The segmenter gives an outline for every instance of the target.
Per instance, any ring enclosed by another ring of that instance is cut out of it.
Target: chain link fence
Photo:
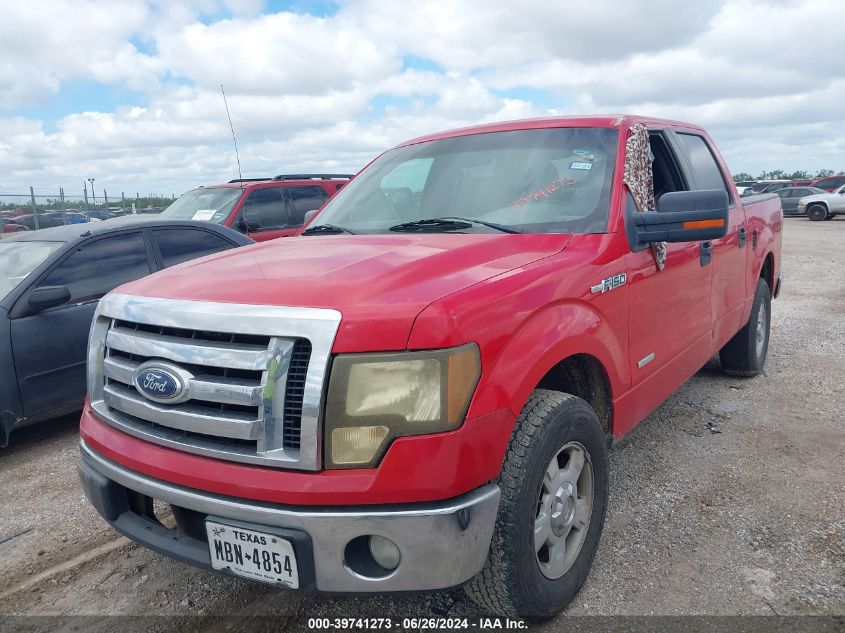
[[[157,193],[123,192],[111,194],[105,189],[95,193],[93,186],[89,187],[85,186],[77,192],[67,191],[62,187],[50,192],[30,187],[28,192],[0,192],[0,238],[4,232],[2,224],[13,225],[20,230],[34,230],[60,225],[102,220],[129,214],[146,213],[159,213],[173,202],[177,196]]]

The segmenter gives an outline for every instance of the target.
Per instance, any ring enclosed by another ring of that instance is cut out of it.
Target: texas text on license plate
[[[237,575],[270,583],[281,583],[288,587],[295,589],[299,587],[298,572],[294,550],[290,542],[276,535],[210,521],[206,521],[206,526],[212,567],[216,570],[228,570]]]

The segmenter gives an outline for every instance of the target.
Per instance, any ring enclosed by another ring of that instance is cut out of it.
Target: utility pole
[[[87,179],[91,186],[91,193],[92,201],[91,199],[92,205],[96,207],[96,196],[95,192],[94,185],[95,178],[92,177]]]
[[[65,197],[63,187],[60,187],[60,196],[62,220],[63,224],[67,224],[67,217],[66,212]]]
[[[108,209],[108,201],[107,190],[104,189],[104,200],[106,209]]]
[[[90,221],[90,208],[89,204],[87,186],[85,182],[83,183],[84,187],[84,204],[85,202],[86,215]]]
[[[31,185],[30,189],[31,197],[31,207],[33,215],[34,228],[37,230],[41,227],[40,226],[36,206],[34,191],[34,189]]]

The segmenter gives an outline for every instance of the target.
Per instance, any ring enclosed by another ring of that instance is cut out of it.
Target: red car
[[[161,217],[176,219],[209,221],[238,230],[258,242],[293,235],[301,228],[309,211],[317,210],[351,179],[352,175],[338,174],[294,174],[265,178],[241,179],[222,184],[197,188],[184,194],[161,213]]]
[[[19,232],[29,230],[26,226],[19,224],[14,223],[11,219],[0,217],[0,239],[5,235],[10,235]]]
[[[838,174],[840,175],[826,177],[815,180],[812,184],[812,186],[831,192],[845,184],[845,174]]]
[[[464,585],[471,598],[490,611],[525,618],[550,618],[570,602],[586,579],[600,541],[608,498],[608,447],[647,416],[718,352],[724,371],[739,376],[761,375],[767,355],[772,298],[779,292],[783,215],[778,196],[759,196],[744,204],[708,134],[697,126],[660,119],[616,115],[536,119],[478,126],[414,139],[379,156],[325,206],[298,237],[215,255],[123,286],[101,300],[89,339],[89,399],[81,420],[81,478],[88,498],[105,520],[132,539],[187,563],[280,587],[331,592],[432,591]],[[171,504],[177,527],[169,530],[156,519],[154,500]]]

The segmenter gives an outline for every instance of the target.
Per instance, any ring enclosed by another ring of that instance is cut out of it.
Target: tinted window
[[[825,189],[835,188],[845,183],[845,177],[830,177],[819,180],[814,186]]]
[[[702,137],[696,135],[679,133],[678,136],[689,157],[692,167],[696,190],[710,190],[719,189],[727,191],[724,179],[711,151]]]
[[[293,224],[300,225],[304,222],[304,217],[306,212],[319,209],[329,197],[323,188],[319,186],[293,186],[286,189],[289,194],[292,202],[293,210]]]
[[[105,238],[86,244],[63,261],[40,283],[38,287],[53,286],[68,286],[71,296],[69,303],[77,303],[100,298],[109,291],[122,284],[148,275],[150,272],[144,240],[140,233],[130,233]]]
[[[248,222],[259,222],[259,230],[266,229],[278,228],[290,225],[291,221],[288,204],[284,197],[283,188],[263,188],[252,191],[243,208],[243,213]]]
[[[235,247],[232,243],[219,236],[200,229],[161,229],[153,232],[158,246],[164,267],[169,267],[193,259]]]

